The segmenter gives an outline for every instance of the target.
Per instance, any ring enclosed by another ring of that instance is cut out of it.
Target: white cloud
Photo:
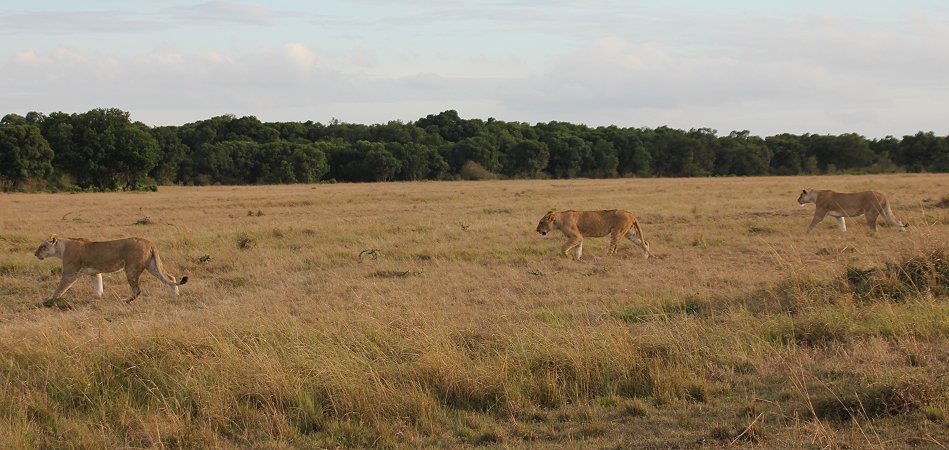
[[[256,25],[271,25],[279,14],[269,8],[251,3],[242,3],[219,0],[212,0],[200,4],[187,6],[178,6],[166,9],[162,11],[169,16],[172,21],[205,22],[212,23],[225,22],[232,22]]]
[[[169,24],[163,21],[133,13],[114,10],[101,10],[99,11],[37,11],[17,12],[5,11],[0,14],[0,34],[17,35],[61,35],[91,32],[96,33],[136,33],[160,31],[168,28]]]
[[[315,67],[317,60],[316,55],[304,45],[299,43],[291,43],[285,45],[281,48],[281,52],[288,62],[300,69],[305,70]]]

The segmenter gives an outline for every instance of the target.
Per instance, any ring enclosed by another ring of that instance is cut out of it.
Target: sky
[[[180,125],[221,115],[254,116],[263,121],[375,123],[408,122],[447,110],[456,110],[462,118],[534,123],[560,121],[594,126],[710,128],[722,135],[747,129],[752,135],[857,133],[869,138],[898,137],[926,130],[949,136],[949,3],[944,0],[670,0],[658,1],[636,0],[355,0],[187,1],[173,0],[69,1],[36,0],[0,5],[0,115],[55,112],[80,113],[96,108],[119,108],[147,125]]]

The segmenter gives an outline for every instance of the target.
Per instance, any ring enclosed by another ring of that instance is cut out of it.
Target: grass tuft
[[[901,300],[918,296],[922,294],[931,294],[938,297],[949,295],[949,252],[943,249],[934,249],[923,254],[904,258],[897,262],[887,262],[883,267],[863,269],[847,267],[846,279],[855,295],[864,300],[880,299]]]
[[[238,249],[243,250],[248,250],[252,248],[256,245],[256,240],[248,234],[244,232],[240,232],[237,236],[236,244]]]

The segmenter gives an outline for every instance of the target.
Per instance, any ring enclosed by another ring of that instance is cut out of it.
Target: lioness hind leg
[[[879,213],[876,209],[870,209],[866,212],[865,216],[867,224],[871,231],[876,231],[876,224]]]
[[[611,236],[610,243],[607,253],[607,256],[615,256],[617,251],[620,235],[618,232],[614,232]]]
[[[894,217],[887,200],[882,209],[882,214],[885,220],[889,225],[893,226],[898,227],[900,232],[905,232],[907,227]]]
[[[131,289],[131,296],[124,300],[127,304],[134,300],[140,295],[141,291],[139,284],[139,279],[141,275],[142,270],[135,271],[126,269],[126,277]]]
[[[648,242],[642,239],[635,230],[632,230],[624,236],[638,246],[641,250],[642,256],[647,259],[651,256],[653,256],[649,248]]]
[[[575,248],[575,260],[580,260],[582,256],[582,240]]]

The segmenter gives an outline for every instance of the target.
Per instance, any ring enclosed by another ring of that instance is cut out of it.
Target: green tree
[[[392,180],[401,167],[401,162],[380,143],[372,143],[370,149],[365,153],[364,164],[365,176],[370,178],[374,181],[387,181]]]
[[[258,183],[263,177],[264,165],[260,156],[260,144],[250,141],[243,140],[241,141],[226,141],[201,145],[195,155],[195,169],[196,177],[192,181],[198,184],[224,184],[229,185],[252,184]]]
[[[224,123],[231,119],[227,116],[218,116],[206,120],[189,123],[179,127],[179,135],[182,143],[194,151],[206,144],[211,144],[225,140],[222,133],[222,138],[218,139],[219,129],[224,129]]]
[[[804,145],[800,141],[800,137],[789,134],[782,134],[765,138],[765,144],[773,155],[770,164],[771,173],[778,175],[796,175],[804,172],[804,162],[806,158],[805,149]]]
[[[54,154],[53,163],[54,171],[59,175],[71,176],[72,172],[71,167],[71,162],[79,157],[75,154],[76,145],[73,140],[74,121],[77,115],[58,112],[54,112],[44,119],[39,126],[42,134],[49,144]]]
[[[396,142],[386,142],[386,149],[401,162],[400,169],[395,179],[405,180],[441,179],[445,177],[449,170],[448,164],[437,150],[427,145],[413,142],[403,144]]]
[[[506,155],[506,161],[504,165],[504,173],[509,176],[515,176],[531,178],[535,177],[547,167],[550,156],[549,150],[546,144],[535,140],[523,140],[513,145]]]
[[[0,121],[0,125],[26,125],[27,123],[26,119],[22,116],[17,114],[11,113],[4,116]]]
[[[330,166],[329,174],[334,179],[344,181],[383,181],[392,180],[401,168],[401,161],[388,151],[384,143],[361,140],[351,144],[339,139],[327,142],[327,154]]]
[[[327,156],[330,168],[328,175],[329,178],[340,181],[365,181],[363,170],[363,160],[364,152],[359,149],[355,148],[353,144],[337,138],[337,139],[319,141],[323,146]]]
[[[869,145],[868,141],[863,137],[853,133],[836,136],[830,135],[805,135],[802,140],[807,149],[807,154],[815,156],[821,169],[826,170],[833,168],[845,170],[850,169],[866,167],[874,163],[875,156]]]
[[[701,135],[703,139],[708,140],[708,132],[686,134],[684,131],[663,126],[656,129],[650,139],[651,153],[653,157],[653,165],[658,176],[675,176],[682,177],[705,176],[711,175],[714,164],[714,159],[710,166],[707,160],[707,150],[701,141],[696,138]]]
[[[300,144],[292,146],[288,159],[293,168],[296,180],[296,182],[307,183],[314,183],[320,181],[326,174],[329,170],[329,167],[325,153],[318,145],[312,144]]]
[[[626,129],[613,126],[601,127],[596,129],[595,140],[604,140],[610,143],[615,150],[617,161],[616,173],[621,176],[647,176],[651,174],[652,156],[645,147],[640,136],[640,131],[635,129]]]
[[[587,158],[583,161],[582,168],[582,175],[586,177],[597,178],[612,178],[617,176],[617,168],[619,164],[619,160],[617,152],[612,143],[603,139],[597,139],[593,144]]]
[[[263,144],[273,142],[280,138],[280,133],[274,128],[262,123],[260,120],[253,116],[246,116],[239,118],[232,116],[223,116],[228,119],[221,122],[223,126],[218,133],[222,140],[248,140]]]
[[[629,164],[626,167],[630,168],[630,172],[638,176],[648,176],[652,175],[652,156],[651,154],[642,143],[638,143],[633,148]]]
[[[894,157],[895,162],[902,165],[908,170],[914,172],[919,172],[927,170],[941,172],[949,171],[949,142],[946,137],[937,136],[932,132],[920,132],[913,135],[904,136]]]
[[[319,181],[329,170],[325,155],[322,149],[314,144],[302,144],[279,140],[256,146],[256,153],[253,157],[255,163],[250,167],[260,167],[256,174],[258,178],[252,181],[256,183],[311,183]],[[249,179],[250,174],[244,176]]]
[[[158,163],[162,155],[159,145],[147,126],[140,122],[127,124],[116,131],[114,144],[110,157],[115,165],[114,169],[120,184],[124,184],[124,187],[134,189],[147,177],[149,173]]]
[[[144,124],[130,122],[129,113],[116,109],[95,109],[85,113],[71,116],[67,119],[52,115],[44,121],[44,126],[52,121],[49,134],[44,133],[53,148],[56,153],[55,166],[71,176],[80,187],[94,187],[99,189],[130,188],[146,177],[149,172],[157,163],[161,151],[156,140]]]
[[[574,178],[581,174],[583,161],[590,157],[591,148],[589,143],[570,131],[563,130],[542,136],[543,142],[547,145],[550,154],[548,168],[550,175],[556,178]]]
[[[697,176],[706,176],[714,173],[715,163],[720,146],[720,138],[717,137],[717,130],[708,128],[691,129],[686,135],[692,138],[695,146],[692,150],[692,161],[696,168]]]
[[[500,153],[495,143],[485,137],[477,136],[463,139],[448,148],[446,159],[449,163],[453,171],[457,173],[467,161],[472,161],[478,164],[487,170],[496,173],[501,170]]]
[[[762,139],[756,136],[750,136],[749,132],[746,130],[741,132],[735,131],[719,140],[716,160],[715,175],[736,175],[741,176],[764,175],[768,173],[771,157],[771,153]]]
[[[439,135],[445,140],[451,142],[458,142],[466,138],[474,137],[482,134],[484,124],[480,121],[474,120],[467,120],[461,119],[456,110],[448,110],[435,115],[429,115],[417,121],[413,124],[431,134]]]
[[[182,173],[183,169],[190,166],[189,161],[191,153],[191,149],[181,141],[177,127],[169,126],[158,127],[151,129],[159,148],[160,156],[157,163],[150,173],[151,177],[161,184],[168,184],[177,182],[183,179]]]
[[[0,187],[6,188],[8,184],[14,189],[19,189],[24,182],[33,179],[41,179],[51,174],[53,170],[52,164],[53,152],[48,143],[43,137],[38,127],[31,125],[5,125],[0,125]]]

